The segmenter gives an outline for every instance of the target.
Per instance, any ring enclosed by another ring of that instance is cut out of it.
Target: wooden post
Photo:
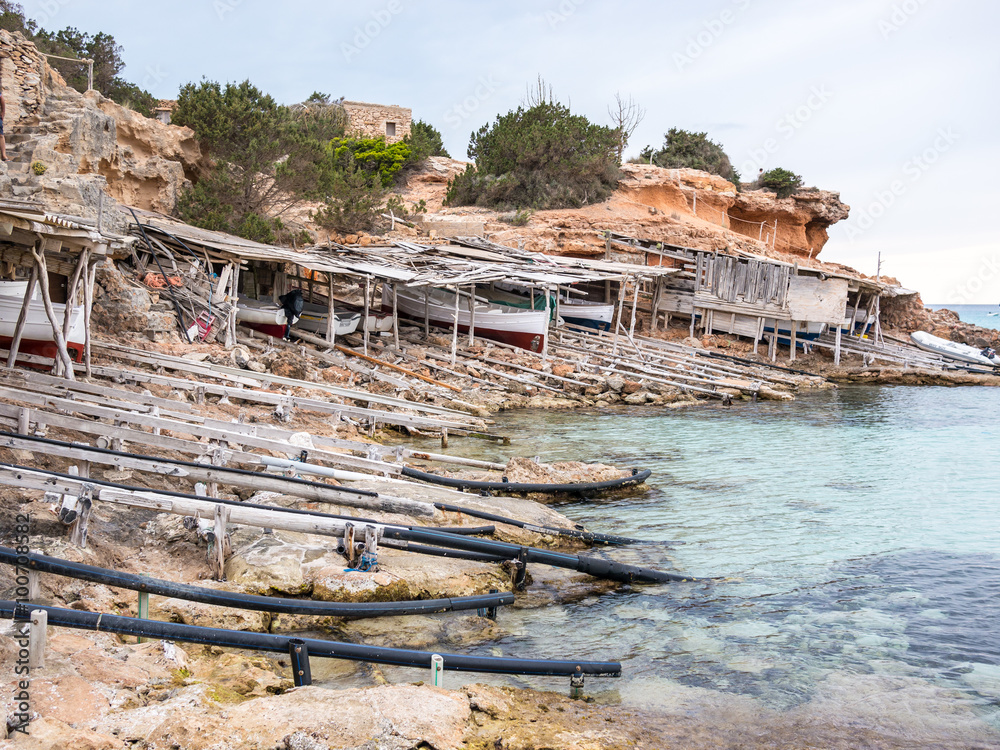
[[[625,281],[625,276],[619,282],[619,288],[617,304],[617,309],[614,328],[613,345],[613,356],[617,354],[619,331],[621,324],[622,309],[624,301]]]
[[[548,357],[549,331],[549,324],[551,313],[550,305],[551,307],[550,289],[547,285],[542,287],[545,300],[545,305],[544,309],[545,315],[545,320],[544,333],[542,345],[542,360],[543,366],[547,361]],[[533,296],[532,290],[532,307],[534,307]]]
[[[641,282],[637,277],[634,282],[633,304],[632,305],[631,317],[629,331],[629,339],[633,338],[635,329],[637,311],[637,307]]]
[[[84,354],[85,374],[88,379],[92,376],[91,363],[91,324],[93,304],[93,291],[96,280],[97,267],[100,262],[96,259],[91,259],[84,288],[84,327],[85,331],[84,348]]]
[[[344,540],[345,553],[350,567],[354,568],[355,562],[355,527],[353,523],[349,522],[345,523]]]
[[[238,304],[239,279],[240,267],[239,263],[233,263],[233,270],[230,285],[230,297],[232,308],[227,323],[227,339],[224,343],[226,349],[230,349],[234,348],[237,342],[237,330],[236,312]]]
[[[32,602],[37,602],[40,598],[40,574],[37,570],[29,569],[28,574],[28,600]]]
[[[797,321],[791,319],[790,324],[790,352],[789,361],[795,361],[796,357],[797,341]]]
[[[469,307],[470,319],[468,343],[470,347],[474,345],[475,315],[475,295],[476,287],[474,283],[470,289]]]
[[[328,272],[327,277],[328,282],[327,287],[327,294],[328,298],[327,313],[328,317],[326,333],[326,340],[330,343],[331,349],[335,344],[335,333],[336,325],[335,321],[334,294],[333,275]]]
[[[840,365],[841,355],[842,325],[843,324],[838,323],[836,328],[835,337],[834,364],[838,366]]]
[[[32,670],[45,668],[45,658],[47,634],[47,610],[33,610],[30,614],[29,651],[29,667]]]
[[[215,507],[214,520],[214,552],[212,562],[214,580],[221,581],[225,579],[224,570],[226,551],[227,524],[230,514],[227,507],[218,503]]]
[[[140,619],[149,619],[149,592],[139,591],[138,594],[138,602],[137,617]],[[142,643],[146,640],[141,636],[137,636],[137,643]]]
[[[441,427],[441,446],[444,450],[448,448],[448,427]]]
[[[429,336],[429,292],[427,287],[424,287],[424,332],[425,338]]]
[[[453,288],[455,297],[454,308],[453,327],[453,331],[451,353],[451,365],[454,366],[457,361],[457,349],[458,331],[459,325],[458,321],[459,311],[459,286]]]
[[[12,341],[9,348],[9,355],[6,368],[10,369],[14,366],[25,326],[27,321],[31,297],[33,296],[38,277],[38,271],[37,266],[33,264],[20,313],[15,329]]]
[[[393,324],[393,328],[394,344],[397,350],[400,348],[399,332],[398,305],[398,297],[396,284],[392,284]]]
[[[754,355],[758,353],[758,349],[759,343],[763,335],[764,322],[764,318],[760,317],[762,318],[758,318],[754,341],[753,351]]]
[[[92,510],[92,498],[93,486],[89,484],[84,484],[76,505],[77,511],[77,515],[76,519],[71,526],[71,543],[81,548],[85,549],[87,540],[87,531],[89,522],[89,518]]]
[[[24,407],[19,410],[18,417],[18,422],[17,433],[23,435],[28,435],[28,433],[30,422],[30,408]]]
[[[80,254],[79,258],[67,288],[66,302],[64,310],[63,325],[63,336],[68,340],[71,327],[73,309],[76,305],[77,293],[82,275],[86,284],[86,276],[85,272],[88,266],[90,253],[89,248],[85,248]]]
[[[363,327],[362,338],[363,336],[363,352],[367,356],[369,347],[369,329],[368,322],[370,310],[371,282],[371,277],[365,276],[365,294],[362,323]]]

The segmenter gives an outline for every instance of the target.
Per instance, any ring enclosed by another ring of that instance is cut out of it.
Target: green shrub
[[[641,153],[639,161],[658,165],[667,168],[687,168],[705,171],[738,183],[740,177],[733,168],[730,160],[721,145],[710,140],[705,132],[692,132],[672,127],[665,135],[663,147],[656,151],[648,145]]]
[[[377,178],[383,187],[388,188],[394,184],[399,174],[411,155],[410,146],[403,141],[388,145],[384,137],[377,138],[336,138],[330,141],[327,148],[329,157],[328,167],[332,172],[336,172],[358,168],[369,176]]]
[[[416,120],[411,126],[411,132],[404,140],[411,149],[410,164],[416,165],[423,161],[430,156],[451,157],[444,147],[441,133],[431,125],[420,120]]]
[[[538,101],[527,109],[521,107],[497,118],[492,125],[485,125],[472,135],[467,155],[476,162],[449,182],[446,205],[477,205],[486,207],[511,209],[527,207],[538,209],[576,207],[605,200],[616,187],[619,175],[617,159],[618,131],[591,123],[586,117],[572,114],[568,108],[554,101]]]
[[[758,185],[763,188],[774,190],[779,198],[785,198],[794,194],[803,183],[801,176],[797,175],[790,171],[782,168],[775,168],[763,174],[758,181]]]
[[[377,175],[370,174],[351,163],[347,167],[329,174],[329,182],[323,206],[313,214],[313,219],[322,226],[343,233],[372,230],[379,222],[385,207],[387,191]]]

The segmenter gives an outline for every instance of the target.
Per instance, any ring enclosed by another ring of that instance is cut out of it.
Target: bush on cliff
[[[203,228],[227,232],[265,243],[277,242],[282,227],[280,216],[306,199],[319,197],[329,141],[343,135],[346,119],[338,106],[317,104],[295,111],[281,105],[247,81],[222,85],[213,81],[203,81],[197,85],[190,83],[181,88],[171,122],[192,127],[214,166],[179,200],[178,211],[182,219]]]
[[[709,139],[706,132],[692,132],[672,127],[664,136],[664,145],[656,151],[649,145],[641,152],[639,161],[671,169],[684,168],[696,169],[718,175],[737,184],[739,183],[739,176],[733,168],[730,160],[721,145]]]
[[[450,158],[450,154],[444,147],[441,133],[431,125],[420,120],[416,120],[411,126],[411,133],[403,140],[411,149],[410,163],[416,165],[431,156],[438,156]]]
[[[782,168],[776,168],[762,174],[758,181],[758,185],[763,188],[774,190],[779,198],[785,198],[791,196],[803,183],[801,176],[797,175],[790,171]]]
[[[585,117],[572,114],[568,108],[551,99],[534,101],[527,109],[522,105],[472,134],[467,155],[476,162],[450,182],[446,199],[446,205],[473,205],[505,209],[528,208],[539,209],[575,207],[605,200],[617,186],[619,173],[617,157],[618,133],[610,128],[593,124]]]

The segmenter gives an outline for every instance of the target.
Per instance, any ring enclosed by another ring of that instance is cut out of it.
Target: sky
[[[470,133],[519,105],[540,75],[560,101],[599,124],[612,124],[607,108],[617,94],[632,98],[647,111],[625,155],[635,155],[647,144],[659,146],[671,126],[705,133],[722,145],[746,180],[762,169],[782,167],[801,175],[806,185],[839,192],[852,216],[833,227],[821,257],[874,275],[881,254],[881,272],[922,293],[925,303],[1000,304],[1000,244],[990,220],[998,206],[1000,44],[996,43],[1000,4],[986,0],[715,0],[704,2],[633,0],[479,0],[356,0],[352,2],[233,0],[176,0],[170,3],[117,0],[21,0],[27,15],[49,30],[73,26],[83,31],[111,33],[124,48],[125,77],[161,98],[175,98],[181,84],[203,80],[251,82],[286,105],[301,101],[316,91],[351,100],[403,105],[440,130],[452,157],[465,159]]]

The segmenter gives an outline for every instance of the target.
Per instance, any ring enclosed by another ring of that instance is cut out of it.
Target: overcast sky
[[[670,126],[706,132],[723,146],[745,178],[779,165],[802,175],[806,184],[837,191],[852,208],[850,219],[834,227],[822,257],[874,274],[880,250],[885,273],[922,292],[925,302],[1000,304],[1000,247],[992,221],[1000,201],[998,145],[1000,46],[996,40],[1000,6],[987,0],[715,0],[710,2],[565,0],[466,1],[384,0],[348,2],[235,0],[177,0],[167,3],[114,0],[25,0],[25,12],[46,28],[110,32],[124,48],[125,76],[161,98],[175,98],[179,85],[204,78],[223,82],[249,80],[284,103],[294,103],[317,91],[356,100],[402,105],[440,130],[453,157],[464,158],[471,131],[516,106],[539,74],[574,111],[610,125],[607,107],[618,91],[631,96],[648,111],[628,150],[635,155],[646,143],[659,145]]]

